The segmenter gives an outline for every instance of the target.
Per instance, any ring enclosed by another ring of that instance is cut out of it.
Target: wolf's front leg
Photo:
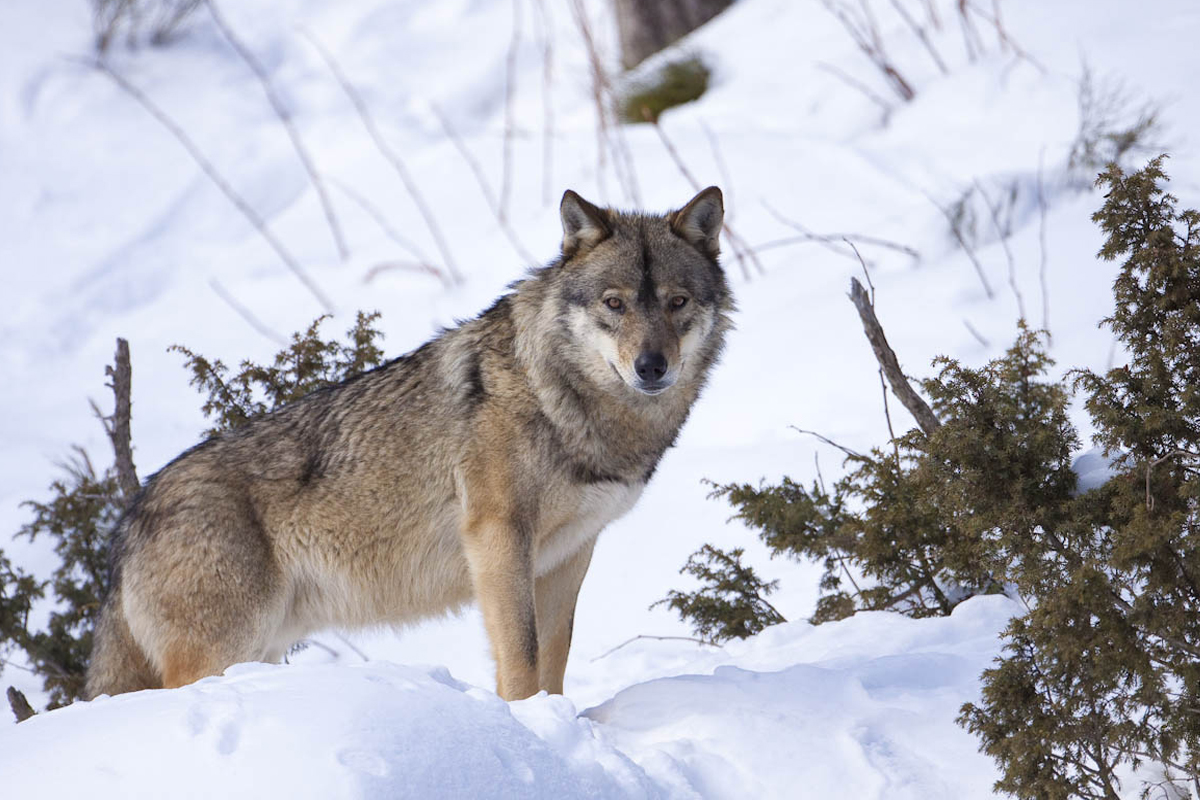
[[[477,601],[482,612],[497,670],[497,693],[506,700],[523,699],[538,692],[538,639],[535,613],[533,568],[530,537],[513,524],[487,520],[469,525],[463,539]]]
[[[562,694],[564,677],[572,636],[575,606],[580,588],[590,562],[595,542],[593,537],[578,551],[548,573],[537,578],[535,587],[539,652],[538,660],[539,674],[538,688],[553,694]]]

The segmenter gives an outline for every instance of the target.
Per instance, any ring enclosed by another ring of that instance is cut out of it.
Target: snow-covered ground
[[[887,435],[875,364],[845,290],[858,263],[819,245],[762,247],[763,274],[746,279],[725,247],[740,311],[722,366],[637,508],[603,534],[581,596],[565,698],[497,701],[481,621],[474,611],[404,630],[321,638],[339,657],[312,646],[287,667],[245,666],[190,688],[83,703],[0,733],[0,786],[54,775],[63,796],[87,785],[126,795],[481,796],[746,796],[965,797],[987,794],[995,771],[953,719],[998,647],[997,632],[1012,609],[996,598],[972,600],[947,621],[870,615],[815,629],[796,621],[717,651],[680,641],[642,640],[605,655],[633,635],[687,635],[686,627],[653,601],[686,582],[676,571],[701,543],[744,547],[765,576],[783,580],[775,605],[791,620],[804,620],[815,601],[817,568],[774,561],[701,482],[814,477],[816,454],[827,479],[838,471],[839,453],[791,430],[794,424],[862,449]],[[756,246],[795,235],[780,215],[818,232],[881,235],[919,250],[920,259],[868,245],[879,315],[908,372],[921,375],[936,353],[980,364],[1012,341],[1020,302],[1034,325],[1048,324],[1059,365],[1103,368],[1117,355],[1097,321],[1109,311],[1112,267],[1094,259],[1100,238],[1089,218],[1101,199],[1064,174],[1077,123],[1081,63],[1138,104],[1159,105],[1174,192],[1187,205],[1200,204],[1200,153],[1185,135],[1200,122],[1198,8],[1192,1],[1003,0],[1004,26],[1030,59],[1005,54],[985,29],[986,54],[971,63],[952,23],[934,39],[950,70],[944,76],[903,24],[881,13],[889,49],[918,92],[888,115],[834,73],[845,72],[883,95],[888,90],[839,25],[815,0],[742,0],[678,46],[701,54],[714,67],[714,85],[701,101],[665,114],[661,126],[700,184],[723,185],[730,223]],[[381,309],[389,355],[415,348],[439,327],[481,309],[525,268],[437,115],[446,117],[498,192],[502,182],[507,64],[518,9],[508,217],[527,251],[549,260],[559,242],[558,197],[569,186],[595,201],[665,210],[695,192],[650,126],[624,128],[638,183],[633,198],[598,155],[588,61],[568,3],[497,0],[244,0],[222,4],[226,18],[269,71],[330,190],[352,253],[340,260],[311,185],[256,79],[202,11],[168,48],[115,49],[110,63],[171,116],[287,246],[336,307],[326,332],[348,328],[357,309]],[[118,335],[129,338],[133,354],[135,459],[143,477],[195,442],[206,425],[173,342],[228,362],[265,359],[278,348],[220,296],[231,296],[277,334],[301,329],[323,310],[167,131],[109,79],[78,61],[90,53],[87,3],[0,2],[0,357],[0,531],[13,532],[29,518],[20,501],[41,497],[72,442],[106,462],[109,446],[85,399],[108,403],[103,372]],[[442,258],[414,203],[302,30],[332,51],[421,189],[466,280],[453,288],[418,272],[374,268],[412,259],[354,199],[361,195],[433,260]],[[1012,273],[989,216],[980,207],[978,256],[995,295],[990,299],[940,213],[978,180],[995,200],[1013,191]],[[4,536],[3,550],[29,569],[48,570],[53,553]],[[607,2],[585,3],[608,59],[615,60]],[[16,664],[0,675],[39,701],[38,680]],[[543,81],[545,7],[552,32],[553,81]],[[547,158],[545,107],[554,110]]]

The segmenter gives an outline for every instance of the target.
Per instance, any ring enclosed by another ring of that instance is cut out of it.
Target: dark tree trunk
[[[713,17],[731,4],[733,0],[614,0],[622,52],[622,63],[625,68],[632,68],[653,53],[682,37]]]

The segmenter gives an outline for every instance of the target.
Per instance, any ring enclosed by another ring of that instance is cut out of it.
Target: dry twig
[[[746,262],[752,263],[760,275],[766,273],[754,250],[733,230],[728,221],[723,221],[723,230],[745,278],[749,281],[751,274]],[[672,142],[665,132],[661,124],[650,120],[647,115],[647,120],[652,126],[658,135],[664,147],[681,173],[692,187],[694,191],[699,192],[703,188],[690,171]]]
[[[916,392],[911,386],[899,365],[897,357],[888,343],[883,330],[876,317],[872,303],[861,283],[852,277],[849,297],[858,311],[867,338],[870,343],[879,364],[886,376],[893,392],[914,418],[926,435],[930,435],[941,425],[936,416],[925,401]]]
[[[1011,231],[1001,224],[998,204],[994,204],[980,181],[975,177],[974,184],[988,209],[991,218],[1005,255],[1008,269],[1009,284],[1016,299],[1020,319],[1025,321],[1026,315],[1024,301],[1016,277],[1016,270],[1015,261],[1008,242]]]
[[[421,216],[442,257],[447,272],[454,283],[459,284],[463,279],[455,264],[455,260],[438,224],[421,191],[400,155],[385,141],[361,95],[350,82],[330,52],[307,29],[301,28],[301,32],[319,53],[340,86],[356,110],[368,133],[379,151],[393,167]]]
[[[472,172],[488,205],[509,242],[520,257],[529,265],[537,264],[536,260],[524,246],[509,222],[503,208],[502,201],[494,195],[481,165],[474,157],[447,117],[439,108],[431,104],[431,109],[439,121],[447,137],[455,147]]]
[[[205,174],[250,223],[267,242],[284,263],[318,301],[328,313],[332,313],[333,305],[328,297],[307,274],[298,262],[271,231],[261,216],[230,185],[203,154],[195,143],[181,127],[143,92],[101,59],[89,59],[81,62],[104,73],[136,101],[177,139]]]
[[[593,663],[606,657],[632,643],[639,640],[674,641],[687,641],[711,647],[722,648],[720,644],[693,637],[673,636],[636,635],[601,654],[591,659]]]
[[[516,70],[521,41],[522,14],[521,9],[521,0],[512,0],[512,33],[506,59],[505,102],[504,126],[502,140],[502,158],[501,177],[499,194],[494,204],[495,214],[503,227],[506,223],[508,202],[511,191],[512,175],[512,142],[514,127],[514,106],[516,91]]]
[[[124,504],[128,506],[141,489],[132,456],[131,433],[131,366],[128,341],[117,337],[114,364],[105,366],[105,375],[112,379],[108,386],[114,393],[114,411],[112,415],[105,416],[94,401],[89,401],[93,411],[100,421],[113,447],[118,482]]]
[[[215,0],[204,0],[206,5],[217,28],[239,56],[257,77],[276,116],[283,126],[303,167],[314,187],[340,256],[343,261],[349,257],[349,250],[324,183],[307,149],[304,145],[290,113],[283,100],[279,95],[264,65],[236,35],[217,7]]]
[[[252,312],[229,293],[219,281],[214,278],[209,281],[209,285],[218,296],[248,324],[256,331],[279,346],[286,346],[288,342],[284,337],[273,330],[255,316]]]

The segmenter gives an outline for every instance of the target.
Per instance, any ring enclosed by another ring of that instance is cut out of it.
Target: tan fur
[[[711,188],[668,217],[598,209],[569,191],[563,198],[563,258],[527,277],[485,313],[382,368],[312,395],[186,452],[151,479],[118,530],[114,591],[103,608],[88,678],[89,695],[185,684],[246,660],[277,660],[295,640],[322,628],[399,625],[479,602],[497,664],[497,692],[510,700],[544,690],[561,693],[577,597],[599,530],[632,507],[666,448],[672,444],[721,348],[732,304],[714,249],[720,226],[720,192]],[[655,371],[637,360],[648,353],[661,358]]]

